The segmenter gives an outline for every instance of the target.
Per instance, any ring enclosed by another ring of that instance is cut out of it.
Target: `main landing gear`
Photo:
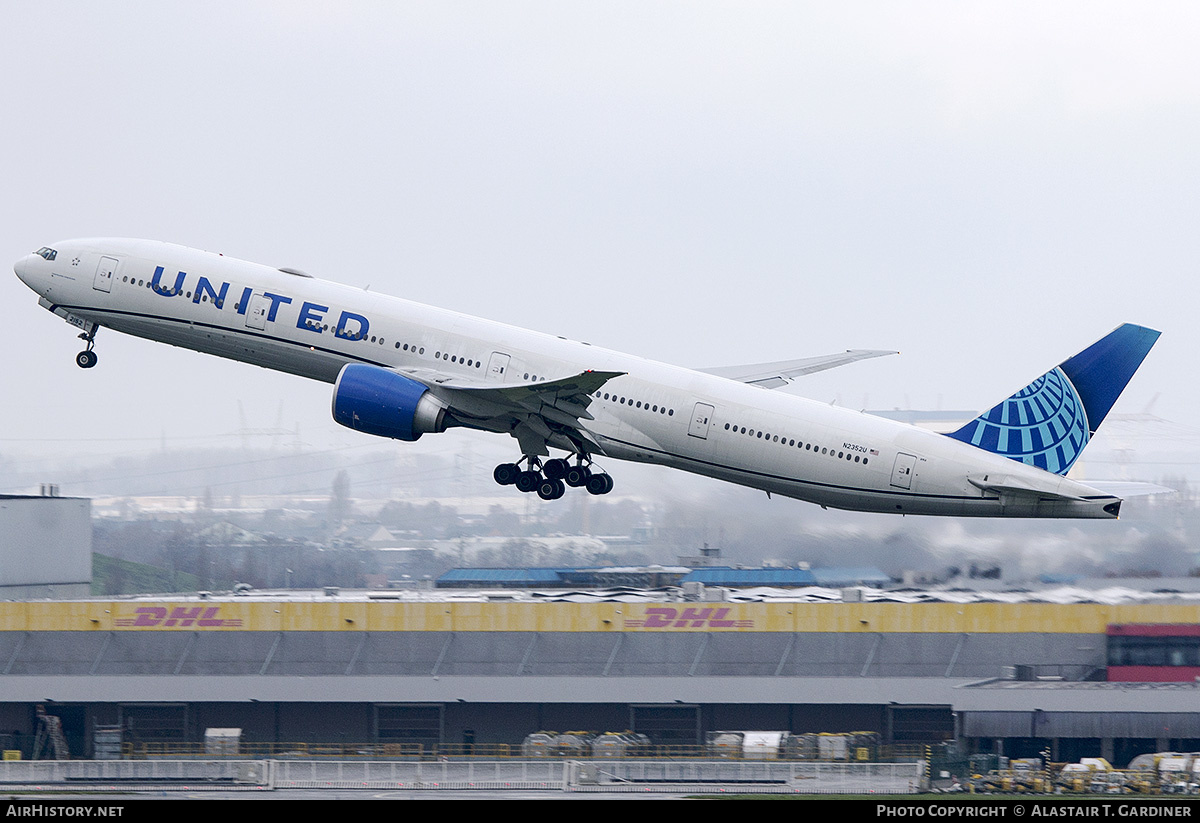
[[[572,465],[565,459],[557,458],[548,460],[543,463],[535,457],[526,456],[516,463],[499,464],[492,475],[499,485],[514,485],[523,493],[536,492],[543,500],[553,500],[563,497],[567,486],[584,488],[593,495],[608,494],[615,484],[609,474],[601,472],[593,472],[589,465],[585,465],[583,456],[578,458],[576,465]],[[520,462],[527,462],[527,469],[521,470]]]
[[[77,365],[81,368],[88,369],[93,368],[96,364],[98,359],[93,349],[95,336],[98,326],[92,326],[90,331],[79,334],[78,337],[86,341],[87,345],[86,349],[77,354],[75,360]]]

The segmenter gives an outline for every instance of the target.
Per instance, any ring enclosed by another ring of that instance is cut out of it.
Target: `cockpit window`
[[[55,260],[57,253],[54,249],[47,247],[43,247],[35,253],[47,260],[47,261],[51,261]]]

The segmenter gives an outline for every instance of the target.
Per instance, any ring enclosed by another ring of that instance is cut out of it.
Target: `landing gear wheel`
[[[565,484],[560,479],[543,479],[537,489],[538,496],[545,500],[554,500],[562,497],[565,493]]]
[[[543,481],[541,474],[536,471],[529,470],[521,472],[517,477],[515,483],[517,489],[524,493],[532,492],[538,489]]]
[[[520,471],[517,464],[507,463],[498,465],[493,472],[493,477],[496,483],[500,485],[511,485],[516,482]]]
[[[614,483],[610,475],[604,474],[594,474],[588,480],[586,484],[587,491],[594,495],[603,495],[608,493],[612,490]]]
[[[570,467],[567,461],[559,458],[546,461],[542,466],[542,470],[545,477],[552,480],[558,480],[564,477]]]
[[[80,368],[89,369],[95,366],[97,361],[97,356],[93,351],[95,335],[99,328],[97,325],[92,324],[89,330],[78,335],[78,338],[85,341],[87,345],[86,349],[76,355],[76,363]]]
[[[577,488],[585,486],[592,475],[591,470],[586,466],[581,465],[568,468],[564,478],[566,485]]]

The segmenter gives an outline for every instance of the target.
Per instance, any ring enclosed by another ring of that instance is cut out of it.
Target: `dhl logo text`
[[[644,619],[626,619],[623,624],[628,628],[745,628],[754,626],[754,620],[738,620],[726,619],[731,609],[727,607],[716,608],[712,607],[698,608],[692,607],[680,609],[669,607],[646,607]]]
[[[178,606],[169,610],[165,607],[149,606],[135,609],[136,618],[118,618],[113,621],[116,626],[139,627],[195,627],[204,628],[227,627],[239,627],[243,624],[241,618],[217,618],[220,606],[198,607],[188,607]]]

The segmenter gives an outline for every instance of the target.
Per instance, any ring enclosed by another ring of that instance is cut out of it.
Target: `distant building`
[[[875,588],[885,587],[893,582],[891,577],[875,567],[826,567],[811,569],[818,586],[838,588],[863,585]]]
[[[721,565],[721,552],[719,548],[712,548],[706,542],[703,546],[699,555],[683,555],[678,557],[678,564],[685,567],[694,568],[717,566]]]
[[[605,589],[617,587],[647,588],[676,587],[695,582],[710,587],[745,588],[756,587],[799,588],[813,586],[839,587],[863,585],[879,587],[891,582],[887,575],[872,567],[841,567],[818,569],[767,567],[756,568],[661,566],[456,568],[441,575],[436,582],[436,588],[481,588],[552,589],[556,588]]]
[[[595,588],[631,587],[656,589],[666,586],[679,586],[689,569],[682,567],[649,566],[643,567],[624,567],[571,568],[553,567],[481,568],[465,568],[453,569],[440,576],[435,583],[436,588],[497,588],[520,589]]]
[[[11,600],[43,598],[64,598],[85,597],[90,594],[92,571],[91,501],[87,498],[57,497],[57,487],[47,485],[40,496],[0,495],[0,598]]]
[[[796,588],[818,585],[816,577],[810,570],[791,568],[746,568],[713,567],[692,570],[682,580],[686,583],[698,582],[706,586],[715,586],[739,588],[762,587]]]

